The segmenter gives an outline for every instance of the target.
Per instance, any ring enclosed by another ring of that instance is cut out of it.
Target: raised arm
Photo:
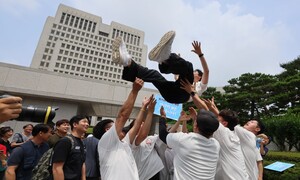
[[[156,100],[153,98],[152,98],[148,107],[147,115],[145,121],[140,130],[136,138],[135,143],[136,146],[140,145],[140,144],[148,135],[151,127],[153,116],[154,109],[156,104]]]
[[[199,97],[194,91],[193,87],[189,81],[185,79],[186,80],[181,80],[180,83],[181,85],[181,89],[184,89],[187,93],[191,94],[192,98],[194,103],[198,109],[203,109],[208,110],[208,108],[203,100],[202,101]],[[194,93],[192,96],[192,92]]]
[[[207,99],[203,99],[203,100],[207,106],[209,110],[215,114],[217,117],[219,115],[219,111],[216,105],[215,106],[214,98],[213,96],[211,100]]]
[[[165,144],[166,142],[166,136],[167,136],[169,132],[167,131],[166,118],[166,114],[164,110],[164,108],[165,107],[161,106],[160,111],[159,127],[159,137]]]
[[[202,54],[201,43],[197,41],[193,41],[192,45],[194,49],[191,51],[197,54],[200,59],[201,64],[203,69],[203,74],[201,79],[201,83],[203,84],[207,84],[208,83],[209,75],[209,71],[207,63],[203,53]]]
[[[147,108],[148,105],[153,98],[153,95],[152,95],[148,98],[145,97],[142,103],[142,106],[137,116],[133,126],[128,133],[129,133],[130,144],[132,144],[138,133],[140,129],[142,123],[144,119],[145,112]]]
[[[137,97],[138,93],[142,87],[144,82],[143,81],[142,79],[136,78],[132,86],[132,89],[127,99],[121,108],[116,119],[115,125],[117,134],[118,134],[120,141],[122,137],[122,129],[124,126],[132,111],[135,101]]]
[[[171,133],[175,133],[178,128],[180,124],[180,123],[185,121],[185,122],[191,119],[191,117],[184,112],[186,111],[181,111],[181,112],[180,116],[178,120],[172,127],[169,131]]]

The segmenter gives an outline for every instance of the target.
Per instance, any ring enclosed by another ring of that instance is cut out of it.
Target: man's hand
[[[132,89],[133,91],[137,92],[143,87],[144,81],[142,79],[138,78],[136,78],[133,84]]]
[[[191,92],[195,91],[194,88],[190,82],[186,79],[184,80],[180,80],[180,83],[181,87],[180,88],[184,90],[188,93],[190,94]]]
[[[156,103],[156,99],[154,98],[152,98],[148,106],[148,113],[153,113],[155,108]]]
[[[161,117],[165,117],[166,119],[166,113],[163,106],[161,106],[160,111],[160,113]]]
[[[192,117],[188,115],[184,112],[186,111],[181,111],[181,112],[180,116],[178,120],[181,121],[189,121],[191,118]]]
[[[154,100],[153,95],[153,93],[149,98],[145,97],[144,98],[143,103],[142,101],[142,106],[145,107],[147,107],[152,100],[153,98]]]
[[[219,111],[214,101],[214,97],[213,96],[211,100],[207,99],[202,99],[205,103],[209,110],[215,114],[217,117],[219,113]]]
[[[189,107],[189,111],[190,115],[193,120],[196,120],[197,115],[197,111],[192,107]]]
[[[192,45],[194,49],[192,50],[190,50],[198,55],[198,56],[203,54],[201,48],[201,43],[197,41],[193,41],[192,44]]]
[[[4,122],[5,121],[19,117],[20,112],[21,114],[22,108],[22,103],[21,105],[22,98],[18,97],[16,97],[10,96],[12,97],[8,97],[0,99],[0,123]]]

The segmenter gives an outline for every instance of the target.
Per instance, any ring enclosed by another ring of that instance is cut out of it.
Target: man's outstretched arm
[[[138,93],[142,87],[144,82],[142,79],[136,78],[132,86],[132,89],[127,99],[121,108],[116,119],[115,125],[118,136],[121,141],[122,135],[122,128],[123,128],[131,113],[136,99],[138,94]]]
[[[136,138],[135,145],[137,146],[141,145],[139,144],[146,139],[149,133],[151,127],[153,116],[154,109],[156,104],[156,100],[153,98],[152,98],[149,104],[147,114],[145,121],[140,130]]]
[[[203,52],[202,54],[201,43],[197,41],[193,41],[192,45],[194,49],[191,51],[197,54],[200,59],[201,64],[203,69],[203,73],[201,81],[202,84],[206,84],[208,83],[209,75],[209,69],[205,58]]]
[[[152,100],[154,99],[152,94],[149,98],[147,98],[145,97],[142,103],[142,105],[141,109],[138,114],[135,120],[133,127],[130,129],[128,133],[129,133],[130,144],[132,144],[141,127],[142,121],[143,123],[145,113],[147,109],[147,107]]]

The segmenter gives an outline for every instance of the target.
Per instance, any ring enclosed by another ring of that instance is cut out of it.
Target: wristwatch
[[[196,93],[193,91],[189,94],[193,97],[193,95],[194,97]]]

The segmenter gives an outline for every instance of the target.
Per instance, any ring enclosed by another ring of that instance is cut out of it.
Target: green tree
[[[277,75],[278,81],[272,85],[274,90],[272,95],[268,101],[273,102],[273,103],[270,109],[273,109],[279,113],[282,114],[286,113],[287,111],[300,113],[300,88],[299,90],[300,84],[300,56],[292,61],[284,64],[279,65],[285,70],[283,72]]]
[[[276,78],[273,76],[260,73],[250,74],[252,73],[244,73],[240,77],[229,80],[229,85],[224,87],[225,92],[225,96],[226,107],[236,111],[239,113],[240,119],[246,120],[247,119],[256,118],[254,117],[260,118],[261,114],[265,114],[270,113],[267,111],[267,107],[269,104],[268,99],[272,93],[272,89],[270,84],[277,82]]]

